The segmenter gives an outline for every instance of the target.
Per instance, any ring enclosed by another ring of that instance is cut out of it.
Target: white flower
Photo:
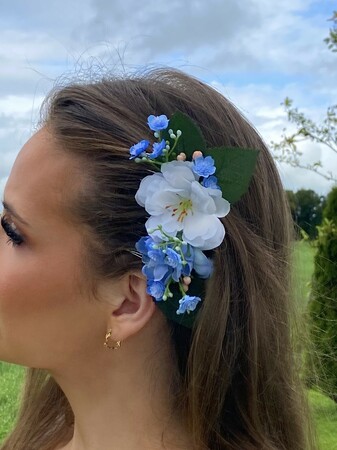
[[[221,244],[225,235],[225,230],[219,218],[228,215],[231,206],[228,201],[222,198],[222,192],[218,189],[206,188],[199,183],[199,176],[192,171],[192,162],[186,161],[172,161],[161,165],[161,173],[156,173],[143,178],[135,197],[138,204],[144,207],[150,216],[145,225],[148,233],[160,224],[168,235],[176,236],[177,232],[183,230],[182,238],[188,243],[202,250],[207,250],[215,248]],[[152,237],[162,237],[159,230],[151,234]]]

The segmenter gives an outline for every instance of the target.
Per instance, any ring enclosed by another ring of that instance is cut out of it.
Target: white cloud
[[[337,96],[336,76],[337,72],[336,55],[328,51],[322,39],[328,34],[329,23],[327,19],[335,8],[332,0],[285,0],[276,4],[267,0],[225,1],[221,0],[173,0],[167,3],[162,0],[112,2],[108,0],[53,0],[44,5],[39,0],[18,1],[1,4],[0,31],[0,177],[2,181],[8,173],[8,167],[32,129],[37,117],[36,108],[57,78],[65,72],[77,70],[80,76],[88,73],[90,65],[100,73],[103,67],[122,70],[149,64],[170,64],[202,78],[218,88],[234,102],[256,127],[267,142],[279,140],[283,127],[288,126],[281,103],[286,96],[294,99],[296,105],[315,120],[320,120],[326,108]],[[322,192],[329,188],[327,183],[313,175],[282,165],[283,177],[287,185],[310,186]],[[311,162],[321,153],[323,162],[332,165],[325,149],[305,144],[304,150],[306,159]]]
[[[294,126],[290,125],[287,119],[285,111],[280,105],[280,100],[283,100],[287,94],[292,91],[296,91],[298,99],[306,97],[307,101],[308,93],[299,84],[294,90],[294,86],[286,86],[281,90],[273,88],[271,85],[250,85],[239,88],[232,85],[225,86],[218,82],[212,82],[211,85],[230,99],[249,120],[256,128],[268,145],[271,141],[278,142],[285,127],[289,133],[295,130]],[[278,165],[283,182],[287,189],[297,190],[302,188],[309,189],[313,189],[324,196],[331,188],[334,182],[328,181],[314,173],[303,169],[290,167],[288,164],[283,163]],[[303,154],[301,161],[305,164],[312,164],[317,161],[321,160],[323,164],[323,170],[326,174],[329,170],[337,169],[337,155],[335,154],[325,146],[317,144],[308,141],[301,143],[298,147]],[[322,108],[303,108],[303,110],[308,116],[316,120],[322,119]]]

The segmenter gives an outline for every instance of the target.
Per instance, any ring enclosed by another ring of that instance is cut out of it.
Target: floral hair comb
[[[204,252],[218,247],[224,239],[225,229],[219,218],[226,216],[230,210],[230,203],[234,203],[246,192],[255,167],[258,150],[221,147],[206,149],[206,145],[200,129],[188,116],[178,111],[169,120],[166,115],[148,116],[148,126],[154,133],[155,141],[150,152],[150,141],[144,139],[130,147],[130,158],[137,163],[146,163],[153,167],[154,173],[142,179],[135,197],[137,203],[145,209],[149,216],[145,224],[148,235],[141,238],[136,244],[136,249],[142,257],[143,266],[142,271],[147,279],[147,291],[155,300],[167,317],[187,327],[192,326],[204,293],[204,280],[211,276],[213,269],[213,262]]]

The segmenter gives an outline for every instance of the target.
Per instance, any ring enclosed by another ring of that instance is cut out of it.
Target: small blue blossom
[[[199,297],[186,295],[181,299],[179,301],[179,308],[176,312],[176,314],[184,314],[186,311],[188,314],[192,311],[194,311],[197,305],[201,300]]]
[[[151,260],[152,261],[157,264],[165,264],[164,260],[165,258],[165,253],[163,253],[162,249],[157,249],[152,246],[148,251],[147,255]]]
[[[166,283],[170,277],[173,269],[168,266],[163,264],[157,265],[152,262],[148,263],[150,264],[145,264],[142,269],[142,273],[146,276],[147,279],[151,279],[155,281],[160,281],[164,283]]]
[[[185,276],[190,276],[193,268],[194,260],[194,249],[191,245],[184,243],[181,247],[186,263],[183,267],[182,271],[182,275]]]
[[[160,281],[148,280],[147,283],[147,293],[148,293],[156,299],[157,301],[162,300],[165,290],[165,285],[164,283]]]
[[[131,155],[129,159],[133,159],[137,157],[142,153],[145,152],[149,145],[150,144],[148,140],[143,140],[134,145],[130,148],[130,153]]]
[[[217,185],[217,181],[218,181],[216,176],[212,175],[207,178],[204,178],[201,183],[204,187],[208,188],[221,190],[221,188]]]
[[[196,271],[201,278],[209,278],[211,275],[213,271],[213,263],[211,259],[206,257],[206,256],[200,249],[196,248],[195,249],[194,253],[193,266],[194,270]]]
[[[136,249],[141,253],[143,254],[147,254],[154,244],[154,243],[153,239],[149,236],[144,236],[140,238],[135,245]]]
[[[206,178],[207,177],[214,174],[216,170],[214,163],[214,159],[210,156],[208,156],[204,158],[203,156],[199,156],[193,160],[193,165],[192,170],[198,175]]]
[[[158,131],[163,130],[167,128],[169,123],[169,120],[166,115],[162,115],[158,116],[150,115],[148,118],[148,125],[150,129],[154,131]]]
[[[174,281],[178,282],[182,274],[182,270],[183,268],[181,256],[174,250],[172,248],[168,247],[166,250],[166,256],[165,261],[168,266],[173,269],[171,275]]]
[[[182,262],[181,257],[176,251],[169,247],[168,247],[166,251],[166,258],[165,260],[168,265],[174,268],[176,268],[182,265]]]
[[[153,144],[153,152],[149,154],[147,154],[150,159],[154,159],[162,155],[163,151],[166,147],[166,141],[163,139],[161,142]]]

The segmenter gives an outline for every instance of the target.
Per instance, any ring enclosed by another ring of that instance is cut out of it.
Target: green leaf
[[[216,172],[215,174],[218,179],[218,184],[221,188],[223,197],[231,203],[235,203],[246,192],[255,168],[256,163],[259,150],[253,149],[232,148],[222,147],[217,147],[204,150],[204,157],[211,156],[215,162]]]
[[[178,155],[182,151],[187,155],[187,160],[192,160],[192,155],[195,150],[199,150],[203,152],[204,157],[208,156],[212,156],[215,161],[216,171],[216,175],[218,179],[218,183],[222,190],[223,197],[231,203],[233,203],[240,199],[242,195],[246,192],[250,181],[254,171],[259,150],[253,149],[232,148],[222,147],[206,149],[206,144],[204,138],[200,129],[192,119],[184,113],[178,111],[170,118],[169,127],[175,134],[178,129],[183,131],[175,150]],[[168,130],[165,130],[163,136],[167,141],[169,138]]]
[[[177,154],[183,152],[187,155],[187,160],[192,160],[192,155],[195,150],[199,150],[203,152],[206,148],[205,140],[200,129],[190,117],[183,113],[177,110],[170,119],[168,129],[172,129],[175,134],[177,130],[182,130],[182,134],[179,139],[175,150]],[[167,129],[163,133],[163,138],[166,140],[170,140],[169,135]]]

